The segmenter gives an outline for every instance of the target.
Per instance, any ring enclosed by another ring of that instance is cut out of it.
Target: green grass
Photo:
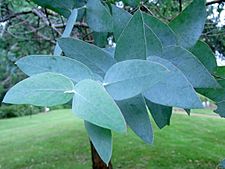
[[[207,108],[209,109],[193,109],[192,108],[191,113],[202,114],[206,114],[216,116],[217,115],[219,115],[214,112],[212,111],[214,110]]]
[[[175,114],[172,119],[171,126],[161,130],[157,129],[154,124],[155,134],[155,140],[153,145],[146,145],[130,131],[126,136],[114,133],[114,142],[113,159],[114,169],[204,169],[214,169],[219,162],[225,157],[225,119],[202,117],[190,117],[180,114]],[[4,120],[0,120],[0,169],[51,169],[55,168],[60,169],[90,169],[91,167],[89,144],[88,139],[81,120],[76,119],[72,113],[68,110],[61,110],[27,117]]]

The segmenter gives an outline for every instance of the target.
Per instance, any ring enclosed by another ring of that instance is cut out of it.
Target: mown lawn
[[[190,117],[180,114],[173,115],[171,126],[159,131],[154,124],[155,132],[155,141],[153,145],[146,145],[130,131],[126,135],[122,135],[114,133],[114,146],[113,159],[114,169],[204,169],[215,169],[216,165],[225,157],[225,120],[221,119],[206,117]],[[31,117],[27,117],[5,120],[0,120],[0,169],[51,169],[55,168],[60,169],[90,169],[91,167],[89,144],[87,136],[83,126],[83,122],[79,120],[68,110],[61,110],[48,113],[39,114]]]

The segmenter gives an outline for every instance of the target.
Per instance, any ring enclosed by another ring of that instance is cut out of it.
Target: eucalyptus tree
[[[224,70],[217,66],[214,54],[207,44],[199,40],[203,30],[206,18],[205,0],[194,0],[176,17],[169,23],[165,23],[159,19],[144,12],[138,5],[145,2],[127,0],[123,3],[136,7],[131,10],[120,6],[115,6],[112,1],[102,2],[98,0],[79,1],[71,0],[61,1],[53,0],[49,1],[33,0],[39,5],[52,10],[69,19],[62,37],[57,42],[53,55],[31,55],[24,57],[16,62],[19,68],[29,77],[12,87],[5,96],[3,102],[14,104],[30,104],[38,106],[52,106],[66,103],[72,100],[72,110],[76,116],[84,120],[84,124],[91,142],[93,169],[112,168],[111,160],[112,152],[112,132],[126,133],[128,127],[147,144],[153,144],[153,131],[149,115],[149,111],[158,127],[162,128],[169,125],[173,107],[183,108],[190,114],[190,109],[203,108],[198,94],[202,94],[212,100],[219,106],[216,111],[221,117],[225,117],[225,79]],[[81,39],[69,37],[76,21],[81,18],[85,19],[94,36],[95,42],[99,42],[106,37],[111,37],[113,45],[103,48],[86,42]]]

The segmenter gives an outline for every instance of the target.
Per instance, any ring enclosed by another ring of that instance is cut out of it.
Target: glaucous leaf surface
[[[126,129],[126,124],[123,116],[119,108],[116,104],[112,98],[107,92],[103,86],[98,82],[91,80],[83,80],[78,83],[75,87],[75,94],[73,100],[73,112],[79,117],[89,122],[104,128],[110,129],[119,132],[126,132],[127,128]]]
[[[115,54],[115,58],[117,61],[121,61],[131,59],[146,59],[147,52],[146,47],[145,31],[144,26],[142,15],[142,13],[138,10],[132,17],[124,29],[117,42],[117,44]]]
[[[85,127],[87,131],[88,135],[98,154],[105,163],[108,164],[111,158],[112,154],[112,134],[110,130],[108,129],[103,128],[95,125],[86,121],[85,122]]]
[[[71,15],[70,15],[66,24],[66,26],[61,37],[69,37],[71,34],[73,30],[75,22],[76,22],[78,14],[78,9],[74,9],[71,11]],[[57,43],[54,50],[54,55],[56,56],[60,56],[62,53],[62,51],[58,43],[57,41]]]
[[[193,47],[198,40],[203,31],[206,18],[206,11],[205,0],[193,0],[193,2],[176,17],[171,21],[169,25],[176,34],[178,38],[178,44],[184,47],[185,48],[189,48]]]
[[[138,10],[131,18],[128,22],[120,35],[118,40],[117,43],[115,54],[115,60],[120,61],[134,59],[141,59],[145,60],[148,56],[156,55],[161,56],[162,52],[162,45],[159,38],[157,36],[153,31],[148,25],[144,23],[143,15],[141,11]],[[123,25],[124,24],[121,24],[119,29],[120,31],[122,29]],[[121,22],[125,20],[127,18],[121,18],[123,19]],[[114,30],[118,33],[119,35],[119,30]],[[117,21],[116,24],[118,24]]]
[[[113,65],[107,72],[104,79],[104,84],[106,89],[112,97],[116,100],[122,100],[130,98],[136,96],[157,83],[162,80],[162,79],[167,77],[168,73],[168,69],[163,66],[163,65],[145,60],[141,60],[135,59],[133,60],[129,60],[120,62]]]
[[[109,53],[110,54],[112,58],[114,58],[115,52],[115,47],[107,47],[102,49],[104,50],[104,51]]]
[[[142,13],[143,17],[143,21],[145,26],[146,29],[146,27],[151,30],[152,34],[153,32],[155,36],[154,39],[151,39],[146,41],[158,43],[161,42],[161,45],[164,47],[177,44],[177,38],[175,34],[169,26],[165,23],[156,18],[145,13]],[[130,20],[132,17],[132,15],[128,12],[125,10],[112,5],[112,13],[114,26],[114,30],[113,30],[116,41],[118,40],[125,27],[126,27],[128,22],[130,22]],[[155,40],[153,40],[156,39],[156,38],[160,40],[161,41]]]
[[[85,42],[78,39],[68,38],[63,38],[59,39],[59,44],[63,51],[67,57],[70,57],[81,62],[90,68],[93,72],[98,74],[102,76],[104,76],[105,72],[115,63],[115,61],[108,52],[106,52],[102,49],[96,46]]]
[[[52,106],[66,103],[70,101],[73,97],[73,94],[67,93],[67,91],[70,91],[74,89],[74,86],[72,81],[68,78],[60,74],[52,73],[42,73],[30,77],[20,82],[10,89],[7,93],[3,101],[4,103],[17,104],[29,104],[37,106]]]
[[[58,0],[32,0],[32,1],[41,6],[45,8],[51,9],[52,10],[64,16],[65,17],[69,17],[71,13],[71,11],[75,8],[81,7],[81,6],[85,5],[85,0],[68,0],[64,1]]]
[[[170,62],[169,61],[155,56],[154,58],[153,56],[148,58],[149,61],[161,64],[166,67],[169,71],[169,72],[166,77],[154,85],[152,86],[143,93],[146,98],[152,102],[167,106],[171,106],[185,108],[202,108],[202,104],[193,87],[191,84],[180,70]]]
[[[212,50],[205,42],[199,41],[195,44],[195,45],[190,51],[200,60],[203,65],[207,68],[210,73],[213,73],[216,69],[217,65],[216,58]]]
[[[153,143],[153,131],[149,117],[148,113],[143,96],[141,95],[135,97],[117,102],[118,105],[125,118],[126,121],[129,126],[144,142],[151,144]]]
[[[183,48],[178,46],[172,46],[164,48],[162,58],[168,60],[183,72],[183,73],[191,83],[194,88],[215,88],[219,87],[219,85],[212,75],[210,73],[200,61],[199,59],[190,52]]]
[[[151,29],[161,42],[163,47],[171,46],[172,45],[176,45],[177,43],[177,38],[175,34],[172,30],[168,25],[157,18],[152,16],[145,13],[143,13],[144,23]]]
[[[147,51],[146,55],[147,57],[152,56],[161,56],[162,54],[162,44],[160,40],[148,25],[145,25],[145,30],[146,46]]]
[[[87,5],[87,22],[89,26],[93,31],[98,32],[111,32],[113,28],[113,22],[112,17],[108,9],[102,4],[100,0],[88,0]]]
[[[73,59],[66,57],[57,56],[43,55],[30,55],[32,56],[27,56],[22,58],[16,62],[18,66],[23,72],[29,76],[30,76],[41,73],[48,72],[53,72],[62,74],[70,78],[75,82],[78,82],[85,79],[91,79],[93,78],[93,74],[89,68],[82,63]]]
[[[112,5],[112,7],[111,5],[112,9],[113,25],[113,31],[116,42],[119,38],[124,29],[131,18],[133,16],[130,13],[123,9],[116,7],[118,6]]]
[[[146,103],[155,122],[160,129],[161,129],[167,125],[170,125],[170,121],[172,113],[172,107],[165,106],[157,104],[152,102],[147,99],[146,98]]]

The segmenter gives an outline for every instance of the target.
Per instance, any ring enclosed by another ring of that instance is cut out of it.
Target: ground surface
[[[204,169],[215,169],[216,165],[225,157],[225,119],[213,118],[206,116],[197,116],[189,117],[183,113],[177,113],[173,115],[170,127],[160,130],[154,125],[155,133],[155,141],[153,145],[146,145],[130,131],[127,135],[114,134],[114,146],[113,159],[114,169]],[[91,165],[88,139],[83,126],[83,122],[75,118],[73,114],[68,110],[61,110],[48,113],[36,115],[31,117],[27,117],[5,120],[0,120],[0,169],[51,169],[55,168],[60,169],[90,169]],[[199,113],[197,110],[195,113]]]

